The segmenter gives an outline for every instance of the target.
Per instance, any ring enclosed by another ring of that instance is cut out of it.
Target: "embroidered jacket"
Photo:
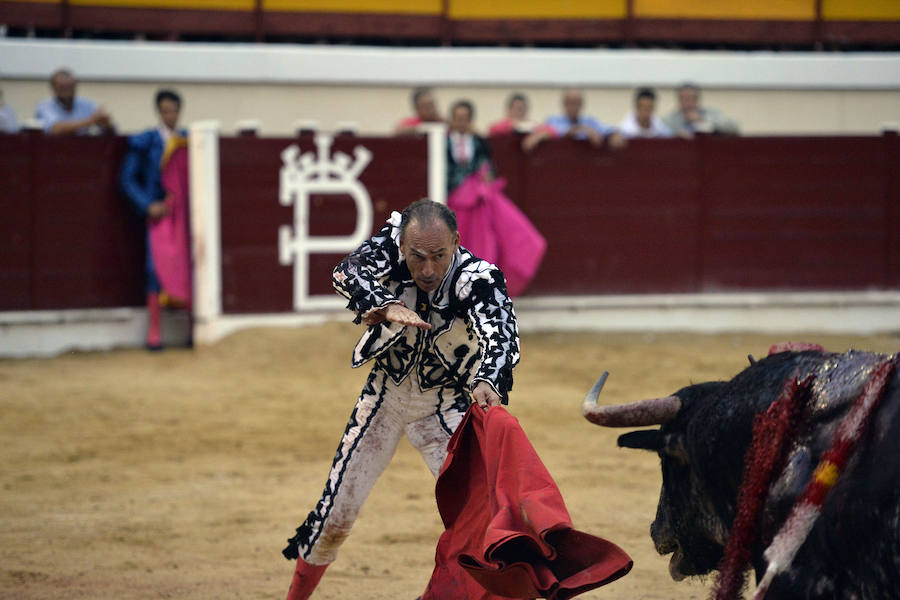
[[[356,324],[369,313],[400,301],[433,326],[428,331],[384,321],[368,328],[353,350],[352,367],[358,367],[374,359],[377,367],[386,371],[394,382],[400,384],[415,368],[422,391],[438,387],[473,388],[478,381],[487,381],[506,404],[512,384],[512,371],[519,359],[519,337],[513,306],[507,294],[503,273],[496,267],[461,247],[457,250],[439,287],[430,293],[423,292],[415,284],[398,246],[400,214],[395,212],[385,226],[373,237],[344,259],[333,271],[333,284],[336,291],[349,300],[348,309],[357,313]]]

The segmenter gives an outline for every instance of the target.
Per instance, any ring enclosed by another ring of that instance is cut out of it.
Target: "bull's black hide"
[[[651,527],[651,536],[660,554],[673,553],[670,568],[673,578],[710,573],[721,558],[735,514],[745,452],[751,441],[753,417],[768,408],[792,376],[815,376],[810,407],[805,411],[799,434],[790,447],[783,471],[776,473],[758,522],[752,560],[758,579],[767,568],[763,553],[806,485],[822,453],[829,447],[838,425],[862,389],[873,368],[887,356],[855,351],[839,354],[808,351],[779,353],[754,363],[730,381],[702,383],[684,388],[675,393],[682,405],[676,416],[658,429],[621,435],[619,445],[655,450],[661,457],[663,482],[656,518]],[[827,499],[822,514],[788,570],[774,579],[766,599],[895,599],[900,597],[900,476],[900,369],[895,368],[877,411],[856,452]]]

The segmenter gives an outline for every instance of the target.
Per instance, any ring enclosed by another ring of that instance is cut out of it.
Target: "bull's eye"
[[[665,434],[663,444],[662,453],[675,460],[678,464],[687,465],[689,462],[689,458],[685,443],[683,434],[678,433]]]

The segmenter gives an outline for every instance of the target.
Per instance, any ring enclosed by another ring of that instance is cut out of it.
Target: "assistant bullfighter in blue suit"
[[[181,97],[172,90],[161,90],[156,94],[155,103],[160,119],[160,126],[129,137],[127,152],[122,165],[119,179],[121,188],[134,210],[148,220],[148,225],[166,216],[170,212],[172,204],[162,183],[162,166],[167,155],[179,141],[186,139],[186,131],[177,129],[177,123],[181,107]],[[154,350],[161,348],[160,320],[161,286],[148,240],[146,256],[146,287],[148,316],[147,347]],[[163,295],[162,304],[167,302]]]

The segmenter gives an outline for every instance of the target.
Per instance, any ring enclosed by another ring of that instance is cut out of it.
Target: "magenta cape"
[[[173,299],[190,307],[192,299],[192,288],[190,250],[188,155],[187,148],[181,145],[173,150],[161,168],[161,182],[169,197],[168,213],[162,218],[148,221],[148,232],[154,267],[162,290]]]
[[[565,600],[618,579],[630,571],[633,562],[624,551],[609,541],[574,529],[559,490],[516,420],[502,407],[491,407],[486,414],[473,404],[448,444],[449,454],[436,485],[437,504],[446,529],[438,543],[435,569],[422,600],[498,600],[502,598]]]
[[[488,182],[480,172],[467,177],[448,199],[448,206],[456,213],[461,244],[477,256],[497,266],[504,272],[509,296],[517,296],[522,294],[536,273],[546,249],[545,239],[513,202],[502,193],[505,183],[503,178]]]

